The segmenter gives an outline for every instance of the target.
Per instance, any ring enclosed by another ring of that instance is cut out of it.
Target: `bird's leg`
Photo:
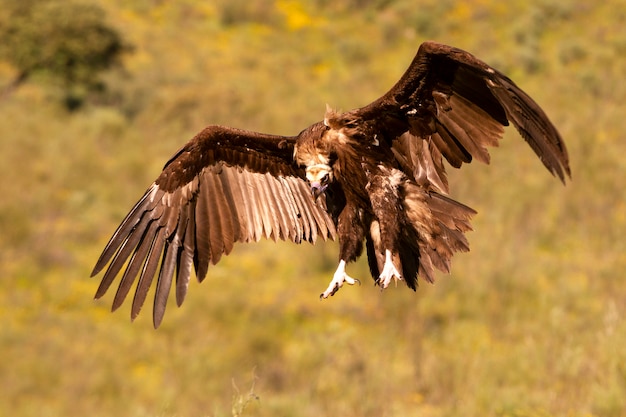
[[[391,251],[387,249],[385,252],[385,260],[382,272],[381,272],[377,281],[377,284],[383,289],[387,288],[392,279],[399,280],[403,280],[400,273],[395,266],[392,259],[392,255]]]
[[[397,249],[401,243],[402,225],[401,219],[406,215],[402,212],[402,199],[404,185],[408,180],[404,173],[394,168],[389,168],[379,165],[369,176],[368,190],[374,216],[375,217],[370,226],[370,235],[376,254],[376,262],[380,274],[375,283],[383,289],[387,288],[392,279],[401,280],[402,276],[399,270],[402,266]],[[381,269],[380,264],[383,247],[385,251],[385,259]]]
[[[326,290],[320,295],[320,299],[324,299],[334,295],[345,283],[352,285],[356,283],[360,283],[360,281],[351,277],[346,274],[345,269],[346,263],[344,260],[340,260],[338,267],[334,274],[333,278],[329,284]]]

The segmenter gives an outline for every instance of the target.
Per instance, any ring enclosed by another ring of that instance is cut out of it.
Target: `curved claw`
[[[344,260],[341,260],[337,269],[332,279],[327,288],[324,292],[320,294],[320,299],[325,299],[333,295],[346,283],[350,285],[357,283],[361,286],[361,282],[357,279],[353,278],[349,276],[345,273],[345,266],[346,264]]]
[[[393,262],[391,252],[388,250],[386,250],[386,257],[383,269],[376,283],[383,289],[387,288],[392,279],[399,280],[403,280],[400,273],[395,266]]]

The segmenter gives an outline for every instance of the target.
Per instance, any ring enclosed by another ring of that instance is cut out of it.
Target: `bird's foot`
[[[334,295],[345,283],[353,286],[357,282],[360,286],[360,281],[349,276],[345,272],[345,266],[346,264],[344,260],[341,260],[337,269],[333,277],[326,290],[320,295],[320,299],[324,299]]]
[[[387,288],[390,283],[392,279],[398,280],[402,280],[402,276],[395,266],[393,262],[391,252],[388,250],[386,250],[386,256],[384,265],[381,273],[376,283],[383,289]]]

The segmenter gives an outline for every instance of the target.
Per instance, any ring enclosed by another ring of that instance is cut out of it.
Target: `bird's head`
[[[309,127],[300,133],[294,151],[294,158],[299,165],[305,167],[305,174],[311,190],[312,195],[316,199],[325,192],[330,183],[334,180],[333,169],[332,167],[334,158],[331,157],[330,144],[326,137],[326,132],[330,129],[326,126],[320,123]]]
[[[309,183],[313,197],[316,199],[323,193],[327,190],[326,189],[333,179],[333,175],[332,168],[327,164],[321,163],[317,163],[306,167],[306,177]]]

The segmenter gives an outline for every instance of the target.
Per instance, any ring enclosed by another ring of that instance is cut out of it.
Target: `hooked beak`
[[[315,200],[317,200],[320,195],[326,190],[327,186],[327,184],[321,184],[321,183],[317,181],[312,183],[311,184],[310,186],[312,194]]]

